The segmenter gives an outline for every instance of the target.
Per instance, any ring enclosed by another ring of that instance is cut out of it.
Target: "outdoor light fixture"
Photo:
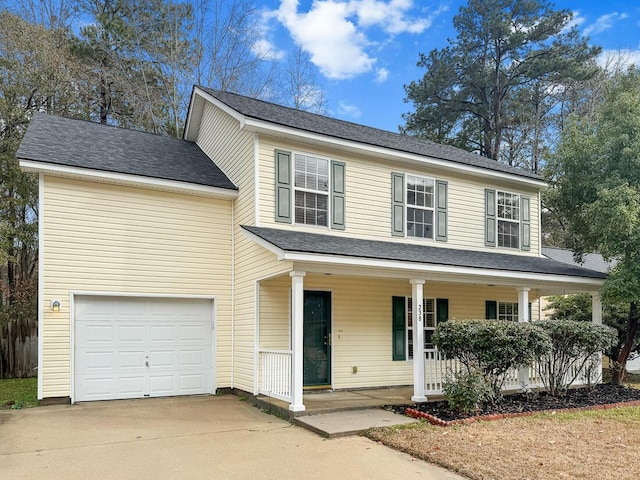
[[[58,300],[53,300],[51,303],[51,307],[54,312],[59,312],[61,307],[61,302]]]

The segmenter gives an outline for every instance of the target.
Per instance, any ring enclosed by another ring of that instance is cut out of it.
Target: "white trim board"
[[[185,182],[147,177],[136,175],[102,171],[92,169],[68,166],[21,159],[20,166],[24,171],[40,173],[56,176],[123,185],[201,196],[226,199],[234,199],[238,197],[238,191],[230,189],[200,185]]]

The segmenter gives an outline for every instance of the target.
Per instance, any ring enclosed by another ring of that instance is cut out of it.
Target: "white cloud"
[[[277,49],[270,41],[263,37],[255,42],[252,46],[252,50],[255,55],[260,58],[267,59],[275,60],[279,60],[283,59],[287,54],[283,51]]]
[[[343,116],[346,116],[354,118],[359,118],[362,113],[360,109],[357,106],[348,104],[341,100],[338,106],[338,113]]]
[[[576,11],[571,12],[573,13],[573,17],[572,18],[562,30],[561,33],[566,33],[570,31],[573,27],[578,27],[583,24],[587,20],[582,16],[580,12],[576,10]]]
[[[371,30],[375,29],[386,37],[390,37],[404,33],[417,34],[424,32],[431,24],[433,17],[445,9],[441,9],[426,17],[414,17],[409,14],[416,8],[412,0],[315,0],[307,12],[299,12],[299,0],[282,0],[279,8],[275,13],[276,18],[287,28],[295,43],[309,53],[312,63],[316,65],[324,76],[333,79],[347,79],[373,71],[378,59],[369,52],[379,41],[373,42],[367,34]]]
[[[630,66],[633,65],[640,67],[640,47],[637,49],[605,50],[603,50],[596,60],[600,67],[612,72],[624,70]]]
[[[605,31],[611,29],[616,21],[625,19],[629,16],[625,13],[611,12],[613,13],[606,14],[599,17],[596,22],[584,28],[583,33],[585,35],[591,35],[600,33]]]
[[[356,0],[351,2],[355,7],[360,26],[364,27],[375,26],[379,26],[387,32],[391,34],[409,33],[418,34],[429,28],[433,19],[431,15],[425,18],[412,18],[408,17],[408,12],[414,8],[413,0],[392,0],[388,2],[377,0]]]
[[[385,68],[378,68],[377,70],[376,68],[376,73],[375,82],[378,83],[384,83],[387,79],[389,75],[390,71]]]

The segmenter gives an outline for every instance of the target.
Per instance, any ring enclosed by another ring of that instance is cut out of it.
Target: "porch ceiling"
[[[556,261],[549,258],[479,251],[474,251],[424,245],[361,239],[334,235],[318,234],[293,230],[242,226],[245,235],[257,243],[277,255],[278,259],[294,262],[294,268],[316,273],[403,278],[422,278],[435,281],[496,285],[516,285],[537,288],[541,295],[545,295],[599,290],[606,277],[604,273]]]

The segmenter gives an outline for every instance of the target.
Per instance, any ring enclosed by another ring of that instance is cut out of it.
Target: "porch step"
[[[380,408],[371,408],[369,409],[351,410],[328,413],[314,414],[296,417],[292,420],[295,424],[328,438],[332,438],[355,435],[374,427],[382,427],[413,423],[417,422],[417,420],[387,411]]]

